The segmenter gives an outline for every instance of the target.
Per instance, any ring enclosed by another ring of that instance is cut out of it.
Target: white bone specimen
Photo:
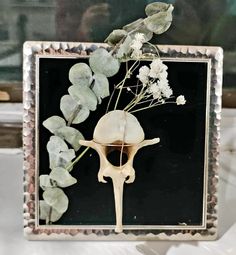
[[[93,148],[99,154],[100,160],[100,169],[98,173],[98,181],[105,183],[104,177],[111,177],[113,184],[114,196],[115,200],[116,224],[115,232],[119,233],[123,231],[122,223],[123,207],[122,209],[123,201],[123,187],[124,183],[132,183],[135,179],[135,171],[133,167],[133,160],[135,155],[139,149],[145,146],[156,144],[160,141],[158,137],[150,140],[144,140],[144,133],[140,124],[135,116],[127,112],[119,110],[114,110],[104,115],[98,122],[95,128],[93,136],[93,140],[90,141],[80,140],[80,144],[86,146]],[[127,154],[128,158],[127,162],[123,165],[115,166],[108,161],[107,156],[112,150],[118,150]]]

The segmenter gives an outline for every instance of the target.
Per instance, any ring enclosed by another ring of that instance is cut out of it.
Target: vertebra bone
[[[112,179],[114,192],[116,216],[116,225],[115,232],[119,233],[123,231],[122,220],[123,211],[122,207],[123,203],[123,187],[124,183],[132,183],[135,179],[135,171],[133,167],[133,160],[135,155],[140,148],[160,142],[159,138],[155,138],[150,140],[144,140],[144,135],[143,130],[137,119],[132,114],[122,111],[115,110],[104,115],[99,121],[94,131],[93,140],[89,141],[81,140],[79,144],[93,148],[99,154],[100,160],[100,169],[98,173],[98,181],[105,183],[104,177],[109,177]],[[124,165],[116,166],[112,165],[107,159],[107,155],[109,152],[108,147],[113,147],[113,149],[119,150],[127,154],[129,160]],[[133,131],[133,134],[129,133]]]

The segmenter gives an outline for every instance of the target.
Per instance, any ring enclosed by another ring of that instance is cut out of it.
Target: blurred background
[[[0,3],[0,147],[21,147],[22,83],[22,46],[25,40],[72,41],[78,41],[83,42],[88,41],[99,42],[103,42],[107,34],[114,29],[122,26],[140,17],[144,16],[144,7],[149,3],[154,1],[145,0],[32,0],[1,0]],[[167,0],[162,2],[173,3],[175,7],[173,24],[169,30],[163,35],[159,36],[154,42],[158,44],[210,45],[219,46],[223,47],[225,56],[224,61],[224,94],[223,101],[224,107],[236,107],[236,34],[235,30],[236,24],[236,0]]]
[[[0,206],[0,254],[36,254],[40,255],[63,254],[109,254],[182,255],[188,254],[205,255],[236,255],[236,249],[236,156],[236,109],[223,109],[221,131],[219,193],[219,240],[214,242],[115,242],[86,242],[29,242],[24,239],[22,231],[22,203],[23,155],[21,147],[22,113],[22,46],[25,40],[76,41],[83,42],[87,41],[102,42],[110,31],[143,16],[145,5],[154,1],[146,0],[0,0]],[[161,44],[208,45],[221,46],[224,50],[223,106],[229,108],[236,108],[236,0],[167,0],[162,2],[173,3],[175,7],[173,25],[163,36],[159,36],[154,43]]]

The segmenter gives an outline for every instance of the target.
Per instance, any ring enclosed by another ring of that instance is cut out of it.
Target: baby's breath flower
[[[143,44],[145,41],[145,35],[141,33],[136,33],[133,40],[132,41],[130,45],[130,47],[133,51],[131,55],[132,58],[140,58],[142,54],[141,47],[142,49]]]
[[[152,78],[160,78],[162,76],[166,76],[167,78],[167,69],[168,69],[166,65],[158,58],[159,59],[155,59],[151,62],[150,67],[151,68],[150,71],[149,76]]]
[[[172,89],[170,88],[169,83],[167,79],[162,79],[158,81],[158,85],[160,89],[163,96],[167,98],[169,98],[173,93]]]
[[[184,105],[186,102],[185,97],[182,95],[181,95],[177,97],[176,100],[176,104],[179,105]]]
[[[144,43],[146,40],[145,35],[142,33],[136,33],[134,37],[136,41],[138,41],[142,43]]]
[[[142,50],[137,50],[139,49],[135,50],[134,50],[131,55],[132,58],[140,58],[142,55]]]
[[[150,84],[149,88],[149,92],[153,94],[154,93],[155,93],[160,90],[157,84],[158,83],[154,83]]]
[[[166,71],[162,71],[164,72],[159,73],[158,77],[160,80],[165,79],[167,79],[168,75],[168,72]]]
[[[152,95],[154,99],[161,99],[161,91],[157,84],[158,83],[152,83],[149,88],[149,91]]]
[[[135,51],[136,50],[140,50],[141,49],[143,44],[139,41],[135,40],[133,40],[130,45],[131,48]]]
[[[148,67],[144,65],[145,66],[142,66],[139,70],[139,75],[138,73],[137,77],[144,85],[148,83],[149,81],[149,80],[148,76],[150,71],[149,67]]]

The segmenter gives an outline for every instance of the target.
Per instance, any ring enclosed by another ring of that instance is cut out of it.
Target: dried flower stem
[[[131,113],[138,112],[144,110],[155,107],[160,105],[169,104],[176,104],[176,102],[172,102],[174,101],[170,102],[162,102],[154,104],[150,106],[145,107],[135,110],[129,112]]]
[[[116,110],[118,104],[122,91],[124,85],[126,80],[129,78],[130,78],[130,76],[135,69],[135,67],[134,69],[135,65],[140,61],[138,60],[137,59],[134,63],[129,69],[126,73],[125,77],[124,78],[124,79],[115,87],[119,89],[119,93],[117,97],[115,105],[114,110]]]
[[[71,164],[66,167],[66,170],[69,171],[71,167],[73,167],[86,153],[90,148],[91,147],[86,147],[80,154]]]

